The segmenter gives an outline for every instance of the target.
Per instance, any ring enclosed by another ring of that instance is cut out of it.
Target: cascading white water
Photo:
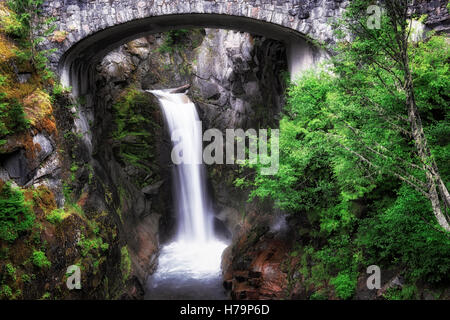
[[[214,236],[212,219],[213,215],[208,208],[205,189],[206,184],[202,159],[202,131],[197,126],[199,119],[195,106],[185,94],[176,94],[161,90],[150,91],[159,99],[159,101],[172,138],[173,133],[182,140],[173,143],[181,144],[183,163],[174,166],[174,192],[175,196],[178,228],[175,241],[163,247],[160,254],[158,268],[154,275],[149,280],[147,298],[152,299],[168,298],[173,299],[201,299],[224,298],[221,285],[220,273],[221,255],[227,244],[219,240]]]
[[[182,153],[183,163],[176,166],[174,174],[174,183],[176,207],[178,219],[178,231],[177,236],[179,241],[190,242],[204,242],[210,239],[212,227],[206,204],[202,171],[202,132],[196,126],[199,120],[195,106],[185,94],[173,94],[162,91],[152,91],[159,98],[164,115],[171,135],[175,133],[181,138]]]

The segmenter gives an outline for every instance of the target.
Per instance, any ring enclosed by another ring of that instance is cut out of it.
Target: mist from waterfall
[[[149,279],[146,299],[225,299],[221,282],[221,255],[227,244],[217,239],[214,234],[213,225],[213,217],[207,197],[205,169],[202,163],[202,135],[201,128],[197,127],[199,119],[195,106],[185,93],[170,93],[170,90],[155,90],[150,92],[156,96],[159,100],[174,146],[181,144],[183,163],[174,166],[172,171],[175,206],[177,218],[177,232],[174,241],[162,247],[157,270]]]

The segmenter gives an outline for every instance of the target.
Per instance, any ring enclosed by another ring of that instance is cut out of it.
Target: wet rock
[[[117,82],[122,81],[126,81],[130,76],[135,67],[131,60],[131,57],[127,55],[121,51],[113,51],[106,56],[103,60],[99,68],[98,68],[108,81]]]
[[[137,277],[133,276],[130,280],[129,279],[126,288],[127,286],[127,291],[123,294],[121,295],[120,300],[140,300],[144,298],[145,292],[144,288]]]
[[[32,74],[30,73],[19,73],[18,75],[18,79],[19,83],[23,84],[28,82],[31,78]]]
[[[154,195],[158,194],[159,190],[164,182],[164,180],[162,180],[158,182],[151,185],[145,187],[141,190],[142,192],[143,193],[147,195]]]
[[[33,137],[33,143],[40,146],[37,149],[37,160],[40,162],[44,160],[49,156],[51,155],[54,149],[53,148],[51,141],[43,134],[39,133]]]
[[[159,250],[158,230],[159,216],[151,215],[146,217],[136,226],[136,230],[132,233],[134,238],[130,245],[131,253],[131,258],[135,269],[134,271],[141,283],[145,283],[147,276],[153,272],[157,265],[157,257]]]
[[[205,127],[222,129],[231,128],[246,128],[258,126],[257,123],[264,122],[260,119],[261,114],[257,109],[263,106],[267,112],[263,115],[273,120],[272,116],[279,112],[283,104],[283,87],[283,82],[278,77],[284,68],[281,57],[286,56],[283,45],[244,33],[226,30],[213,30],[207,29],[205,37],[202,44],[197,50],[196,60],[203,62],[193,66],[192,94],[193,100],[198,102],[201,115]]]
[[[158,83],[159,79],[157,75],[153,73],[148,73],[142,80],[141,85],[143,90],[148,90],[152,89],[154,85]]]
[[[30,178],[31,171],[29,168],[28,161],[26,157],[25,152],[22,148],[14,153],[4,156],[5,160],[3,162],[3,166],[8,173],[10,178],[14,180],[18,185],[23,186]]]
[[[218,100],[220,97],[220,91],[218,85],[210,81],[202,80],[204,79],[201,79],[197,80],[197,85],[204,98],[208,100]]]
[[[139,59],[143,60],[148,58],[151,48],[150,50],[150,45],[146,39],[147,38],[141,38],[132,41],[125,45],[126,50],[132,54],[139,57]]]
[[[11,179],[7,170],[1,166],[0,167],[0,180],[5,181],[9,181]]]
[[[287,285],[287,274],[282,268],[282,264],[285,259],[290,247],[287,243],[281,241],[271,240],[267,240],[257,244],[257,249],[247,249],[252,251],[253,258],[247,270],[236,270],[232,271],[228,270],[224,277],[225,281],[224,285],[229,288],[231,282],[231,294],[234,299],[280,299],[284,298]],[[238,251],[241,255],[243,251]],[[242,264],[238,265],[242,268]]]
[[[185,93],[186,91],[190,89],[191,85],[189,84],[187,84],[182,86],[171,90],[170,92],[173,94],[181,93]]]
[[[403,288],[403,284],[404,284],[403,278],[399,275],[396,275],[391,279],[377,291],[377,297],[381,297],[390,289],[399,289]]]

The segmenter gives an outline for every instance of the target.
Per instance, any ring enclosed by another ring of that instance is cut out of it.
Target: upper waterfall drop
[[[183,162],[174,166],[173,171],[173,184],[178,227],[176,237],[174,241],[163,246],[160,253],[158,267],[155,273],[148,279],[146,299],[185,299],[189,298],[202,299],[226,299],[222,285],[221,272],[221,256],[228,244],[215,237],[213,227],[213,214],[208,205],[205,187],[206,183],[205,169],[202,163],[202,138],[201,123],[195,107],[186,94],[172,93],[168,90],[155,90],[150,92],[158,98],[174,145],[175,155],[180,151]],[[181,143],[181,149],[177,148]],[[203,288],[199,292],[198,288]]]
[[[176,204],[175,204],[178,221],[177,240],[187,242],[206,242],[213,239],[213,232],[212,215],[209,211],[206,200],[205,186],[206,182],[202,160],[202,134],[201,129],[197,126],[200,122],[195,105],[186,94],[180,93],[173,93],[163,90],[149,91],[158,98],[174,145],[179,144],[181,147],[181,153],[182,163],[175,165],[173,174],[174,178],[174,192]]]

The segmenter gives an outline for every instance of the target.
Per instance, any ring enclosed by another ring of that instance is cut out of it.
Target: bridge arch
[[[42,45],[43,49],[53,49],[54,52],[50,58],[51,67],[58,72],[64,85],[71,85],[77,93],[86,92],[92,84],[90,80],[91,69],[102,57],[115,48],[131,40],[153,33],[163,32],[173,29],[198,27],[232,29],[256,34],[283,41],[287,47],[291,74],[295,74],[300,70],[311,66],[325,55],[312,45],[310,40],[328,43],[333,41],[332,31],[328,20],[332,17],[340,16],[344,10],[346,1],[325,0],[317,1],[284,0],[126,0],[52,0],[43,2],[43,17],[56,19],[56,29],[62,37],[49,39]]]

